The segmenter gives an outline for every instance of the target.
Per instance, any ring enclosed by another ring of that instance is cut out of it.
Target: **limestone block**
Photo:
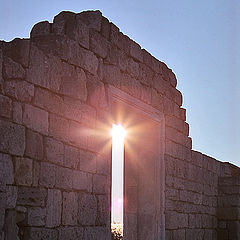
[[[102,36],[104,37],[108,40],[109,40],[110,32],[110,23],[108,19],[104,17],[102,17],[101,32]]]
[[[5,80],[10,79],[24,79],[25,77],[25,71],[23,67],[19,64],[15,62],[10,58],[6,57],[3,62],[3,77]]]
[[[177,80],[175,74],[171,71],[169,71],[169,76],[170,84],[175,88],[177,85]]]
[[[22,156],[24,152],[25,146],[25,129],[23,126],[19,125],[9,122],[2,120],[0,120],[0,133],[1,131],[0,140],[0,151],[6,152],[14,155],[18,155]]]
[[[186,240],[200,240],[207,239],[205,240],[209,239],[209,240],[213,238],[204,238],[204,229],[186,229]]]
[[[46,227],[56,227],[60,225],[61,223],[62,202],[62,195],[60,190],[52,189],[48,189],[48,192],[46,210],[47,214],[46,215]]]
[[[80,227],[61,227],[59,230],[59,240],[64,240],[68,239],[69,240],[73,240],[84,239],[83,236],[84,232],[84,228]]]
[[[152,56],[149,52],[144,49],[142,49],[143,63],[150,67],[152,67]]]
[[[19,240],[18,235],[18,227],[16,223],[16,211],[14,210],[7,210],[5,214],[5,228],[4,226],[5,238],[6,240],[10,240],[14,239]]]
[[[131,57],[140,62],[144,61],[143,60],[142,52],[141,49],[140,44],[139,46],[136,42],[132,41],[131,40],[130,48],[130,52],[129,52]]]
[[[104,227],[86,227],[84,231],[84,238],[82,239],[91,240],[99,240],[97,239],[106,240],[110,238],[108,236],[109,232],[108,228]]]
[[[176,212],[172,211],[167,211],[165,215],[166,227],[167,229],[171,229],[186,228],[188,227],[188,215],[186,214]]]
[[[2,49],[0,49],[0,93],[3,93],[3,78],[2,73],[3,59]]]
[[[153,70],[149,67],[142,63],[139,63],[139,69],[138,80],[145,85],[149,86],[153,86],[153,82],[155,74],[154,74]],[[157,87],[156,90],[158,90],[161,94],[161,90],[160,92]]]
[[[175,189],[167,188],[165,190],[165,195],[167,199],[175,200],[179,200],[179,191]]]
[[[45,187],[51,187],[55,186],[56,178],[56,167],[55,165],[44,162],[41,162],[40,167],[40,174],[39,185]]]
[[[28,67],[29,58],[30,40],[28,39],[23,39],[15,38],[15,39],[8,43],[4,46],[4,56],[7,56],[12,59],[16,62],[20,64],[24,67]]]
[[[81,170],[85,172],[95,173],[96,171],[96,155],[90,152],[84,151],[80,151],[80,166],[79,170]]]
[[[85,23],[88,27],[97,31],[100,32],[101,28],[102,16],[101,12],[97,10],[98,11],[85,11],[78,14],[77,14],[76,18],[77,20],[79,19]]]
[[[139,64],[131,58],[129,58],[128,61],[127,67],[126,69],[127,73],[131,75],[133,77],[138,78],[139,74]]]
[[[1,232],[4,225],[5,215],[5,210],[6,209],[0,208],[0,232]],[[1,238],[1,233],[0,236]]]
[[[90,29],[90,47],[89,45],[90,50],[96,54],[98,56],[102,58],[106,58],[108,51],[108,47],[109,43],[108,42],[105,38],[101,36],[101,34],[92,29]]]
[[[16,157],[15,159],[14,157],[15,173],[15,180],[18,185],[22,185],[29,186],[32,184],[32,160],[28,158],[22,158]]]
[[[29,68],[27,72],[27,81],[28,81],[35,84],[54,91],[59,91],[61,82],[62,70],[62,65],[61,61],[57,58],[51,55],[47,55],[45,54],[33,44],[32,43],[30,54],[30,59]]]
[[[202,216],[201,214],[190,214],[188,215],[189,217],[189,228],[202,228],[202,219],[203,221]]]
[[[95,225],[95,223],[97,215],[97,200],[95,196],[90,194],[84,193],[79,193],[78,198],[78,218],[78,222],[79,224],[84,226],[91,225]]]
[[[44,110],[40,109],[28,104],[26,104],[24,105],[23,118],[23,123],[29,128],[36,131],[44,134],[45,135],[49,134],[48,133],[48,113]]]
[[[46,137],[45,139],[44,137],[44,142],[45,156],[48,161],[53,163],[62,165],[63,164],[64,154],[64,147],[63,143],[62,143],[51,138]]]
[[[64,189],[70,190],[72,188],[73,182],[73,171],[71,169],[60,167],[56,167],[56,181],[55,186],[59,188]]]
[[[108,83],[116,87],[119,87],[120,85],[121,80],[121,76],[120,69],[117,67],[113,65],[108,65],[104,64],[103,69],[103,81],[106,83]]]
[[[185,239],[185,231],[187,230],[183,229],[178,229],[180,230],[173,230],[173,239]]]
[[[96,224],[101,226],[106,226],[108,222],[108,217],[110,206],[109,208],[109,203],[108,199],[106,195],[97,195],[97,213]]]
[[[100,174],[105,175],[109,175],[110,173],[110,160],[109,162],[107,156],[102,155],[98,155],[97,158],[97,173]]]
[[[173,97],[174,102],[179,106],[181,106],[183,102],[183,98],[182,94],[178,89],[172,88],[172,90],[171,91],[174,96]]]
[[[0,153],[0,183],[11,184],[13,184],[14,179],[13,170],[13,165],[12,160],[10,155]]]
[[[34,85],[29,83],[25,81],[19,80],[12,80],[10,81],[5,81],[4,84],[5,94],[10,97],[20,101],[26,102],[30,102],[34,95]]]
[[[218,196],[218,206],[221,207],[234,207],[239,206],[240,208],[240,199],[239,195],[228,195],[226,196]]]
[[[78,197],[77,193],[73,192],[63,192],[63,201],[62,218],[62,224],[64,225],[68,225],[72,226],[77,225],[78,206]]]
[[[28,228],[26,232],[24,234],[24,238],[31,240],[58,240],[58,233],[57,229],[39,228],[40,227],[36,228],[33,227],[29,228]]]
[[[83,100],[81,101],[86,101],[87,97],[86,78],[85,72],[82,69],[78,68],[74,68],[73,66],[66,64],[64,64],[63,67],[63,71],[61,79],[60,92],[61,94],[78,99]]]
[[[44,226],[45,224],[46,210],[45,208],[37,207],[30,207],[32,208],[28,208],[27,220],[27,224],[30,226]]]
[[[33,181],[32,186],[39,186],[40,170],[40,165],[39,161],[33,161]]]
[[[26,135],[26,146],[25,155],[31,158],[40,160],[43,159],[43,137],[38,133],[32,131],[28,129],[27,128]]]
[[[17,195],[17,187],[13,186],[6,186],[6,208],[11,209],[9,208],[14,208],[16,207]]]
[[[106,176],[100,175],[95,174],[94,176],[93,174],[93,192],[96,193],[102,194],[106,193],[108,184],[108,181]]]
[[[47,190],[43,188],[24,187],[18,187],[18,193],[17,204],[19,205],[38,206],[42,206],[42,208],[45,204],[45,199],[47,195]]]
[[[18,102],[15,102],[14,100],[13,105],[13,120],[15,123],[22,124],[22,114],[23,116],[22,111],[22,104]]]
[[[0,94],[0,116],[8,118],[11,118],[12,108],[12,100],[9,98]]]
[[[192,150],[191,153],[192,151],[192,160],[193,164],[195,164],[200,167],[204,166],[203,165],[203,157],[202,153],[195,151]]]
[[[228,207],[221,208],[223,207],[219,207],[218,210],[218,218],[222,220],[238,220],[240,215],[240,208],[238,207],[230,207],[226,208]]]
[[[163,99],[163,112],[168,115],[173,115],[174,107],[173,103],[174,104],[170,99],[169,99],[165,97]]]
[[[232,221],[228,223],[229,225],[229,239],[236,239],[236,240],[240,238],[240,222],[238,221]]]
[[[90,192],[92,192],[92,175],[90,174],[79,171],[73,171],[73,189],[80,190],[84,190]]]
[[[74,168],[72,169],[77,169],[77,167],[79,164],[79,152],[77,148],[66,145],[64,147],[64,160],[63,164],[65,167]]]
[[[46,35],[50,34],[51,30],[51,26],[49,22],[47,21],[44,21],[40,22],[34,25],[34,26],[31,31],[30,36],[32,38],[44,35]]]

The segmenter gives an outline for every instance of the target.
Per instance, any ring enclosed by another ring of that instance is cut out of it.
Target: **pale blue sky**
[[[68,0],[35,1],[31,0],[0,0],[0,38],[9,41],[16,37],[29,37],[30,30],[34,24],[42,20],[52,21],[54,16],[64,9],[79,12],[89,9],[99,9],[107,18],[118,26],[122,32],[136,41],[158,59],[165,62],[176,73],[178,80],[177,88],[184,94],[184,106],[187,110],[187,121],[190,125],[190,134],[193,139],[193,149],[203,152],[220,160],[227,161],[240,165],[240,45],[240,0],[203,0],[199,1],[187,0],[172,0],[167,1],[157,0],[142,1],[138,0],[108,0],[90,0],[86,1]]]

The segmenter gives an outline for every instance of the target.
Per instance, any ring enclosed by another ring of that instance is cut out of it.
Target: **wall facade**
[[[16,39],[10,42],[0,42],[0,226],[0,239],[52,239],[110,239],[111,142],[110,129],[113,122],[112,103],[107,89],[111,86],[156,110],[164,119],[164,130],[163,167],[159,169],[159,174],[164,176],[163,206],[164,229],[160,239],[176,240],[213,239],[238,239],[240,214],[239,193],[239,169],[229,164],[220,162],[201,153],[192,150],[192,142],[189,136],[189,126],[186,122],[186,110],[182,107],[182,94],[176,89],[177,81],[173,72],[163,63],[159,61],[121,32],[98,11],[88,11],[77,14],[69,12],[63,12],[54,17],[53,23],[41,22],[33,26],[30,39]],[[141,239],[137,232],[131,239]],[[137,211],[136,222],[140,219]]]

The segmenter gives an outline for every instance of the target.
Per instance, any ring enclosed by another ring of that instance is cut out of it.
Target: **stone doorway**
[[[152,239],[156,240],[165,239],[164,195],[165,177],[164,156],[164,120],[163,116],[159,111],[127,94],[109,85],[108,90],[109,100],[111,104],[111,112],[115,123],[122,123],[127,132],[127,136],[125,140],[124,175],[124,239],[131,240],[139,240]]]

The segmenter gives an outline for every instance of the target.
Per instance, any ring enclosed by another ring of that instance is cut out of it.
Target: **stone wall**
[[[98,11],[90,11],[77,14],[69,12],[62,12],[54,18],[53,23],[41,22],[33,26],[30,39],[16,39],[10,42],[0,42],[0,214],[0,239],[45,239],[110,239],[111,138],[109,132],[112,123],[111,118],[110,102],[106,90],[108,85],[114,86],[164,114],[165,122],[165,153],[164,157],[166,168],[166,178],[165,205],[166,239],[210,239],[217,239],[218,228],[230,235],[235,233],[237,222],[229,222],[224,225],[221,215],[221,206],[216,204],[222,199],[218,181],[222,188],[222,177],[229,175],[227,168],[231,173],[231,167],[212,158],[192,150],[192,143],[189,134],[189,126],[186,122],[186,110],[182,107],[182,94],[176,89],[177,81],[172,70],[149,54],[136,43],[123,34]],[[239,194],[234,197],[239,200]]]

